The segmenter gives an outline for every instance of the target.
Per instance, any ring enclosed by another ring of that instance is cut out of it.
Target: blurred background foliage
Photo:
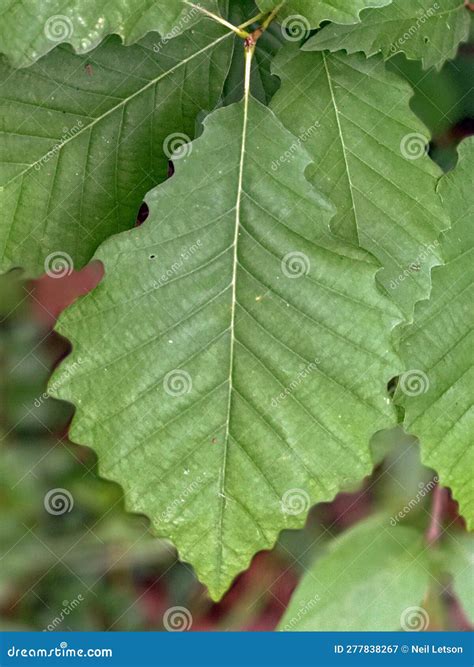
[[[239,577],[221,603],[213,604],[187,564],[179,563],[172,545],[151,535],[146,517],[125,513],[120,487],[97,477],[93,451],[68,442],[67,431],[73,408],[48,398],[45,392],[50,371],[68,351],[67,343],[51,331],[56,317],[68,303],[93,287],[100,277],[100,269],[94,264],[59,281],[46,277],[33,283],[22,280],[20,271],[0,277],[0,502],[1,506],[0,617],[1,629],[40,630],[53,626],[59,630],[162,630],[165,610],[178,604],[187,607],[193,615],[193,630],[274,630],[304,569],[324,551],[330,539],[373,512],[397,513],[434,474],[420,464],[417,442],[398,429],[376,435],[372,443],[378,464],[372,476],[357,489],[349,489],[330,502],[317,505],[310,513],[305,530],[283,532],[274,551],[257,554],[249,570]],[[474,132],[474,44],[464,44],[455,60],[447,63],[440,72],[422,70],[420,64],[396,55],[387,66],[407,79],[415,89],[412,108],[432,132],[431,156],[446,171],[456,163],[456,146],[462,138]],[[467,626],[461,609],[444,590],[429,595],[431,629],[462,629]],[[74,501],[71,511],[57,516],[45,511],[44,496],[53,488],[67,489]],[[430,498],[426,498],[411,511],[408,520],[425,530],[429,522]],[[233,101],[226,92],[234,90],[243,65],[236,59],[224,94],[224,103]],[[278,35],[271,32],[259,57],[273,54],[279,47]],[[461,532],[463,522],[457,518],[455,503],[449,504],[450,518]],[[268,63],[263,75],[271,77]]]

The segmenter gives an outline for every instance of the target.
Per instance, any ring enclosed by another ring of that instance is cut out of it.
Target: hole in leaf
[[[148,218],[149,214],[149,208],[145,202],[144,201],[141,205],[137,215],[135,226],[139,226]]]
[[[387,390],[390,397],[393,397],[398,384],[398,376],[395,377],[390,379],[390,380],[387,384]]]

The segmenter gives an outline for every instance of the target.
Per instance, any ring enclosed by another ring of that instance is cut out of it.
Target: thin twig
[[[431,518],[430,523],[426,532],[426,540],[429,545],[433,545],[440,539],[443,529],[443,519],[445,512],[448,497],[447,494],[447,490],[438,483],[435,487],[432,494],[432,499]]]

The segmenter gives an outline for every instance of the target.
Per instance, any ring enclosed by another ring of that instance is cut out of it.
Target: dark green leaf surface
[[[395,0],[387,6],[377,9],[369,9],[361,13],[360,24],[353,26],[331,24],[327,26],[304,45],[304,50],[324,50],[335,51],[344,50],[350,53],[361,51],[368,56],[381,52],[386,59],[397,53],[403,52],[410,60],[422,60],[424,68],[435,67],[440,68],[445,61],[455,57],[459,44],[467,40],[470,20],[469,14],[462,0],[445,0],[435,3],[431,0]]]
[[[124,48],[114,36],[88,56],[75,56],[67,46],[60,47],[30,68],[15,71],[3,63],[0,67],[1,126],[4,133],[0,153],[0,270],[21,266],[32,276],[45,271],[45,260],[53,253],[61,253],[76,269],[88,262],[98,245],[108,236],[133,226],[144,195],[152,187],[166,178],[172,149],[194,137],[196,116],[204,110],[210,111],[219,99],[228,69],[232,46],[230,34],[217,24],[204,19],[199,25],[161,47],[158,34],[151,33],[137,45]]]
[[[473,296],[473,259],[474,231],[472,223],[474,208],[472,181],[474,166],[474,139],[468,139],[459,146],[459,165],[442,179],[439,190],[444,204],[451,216],[452,228],[442,237],[441,246],[447,264],[433,270],[433,288],[430,300],[416,305],[414,324],[402,330],[401,352],[408,370],[400,379],[398,396],[405,409],[405,428],[420,439],[423,462],[437,471],[442,485],[450,487],[469,526],[474,528],[474,485],[472,474],[474,467],[474,452],[472,446],[472,437],[474,430],[474,371],[473,367],[474,329],[472,302]]]
[[[341,488],[371,471],[370,435],[396,419],[385,391],[387,380],[397,372],[398,364],[389,344],[390,330],[399,316],[391,302],[380,294],[374,281],[375,268],[358,258],[358,252],[328,235],[328,224],[334,209],[303,177],[311,157],[299,146],[292,161],[275,172],[271,166],[295,139],[267,108],[251,98],[247,114],[243,102],[216,111],[206,119],[204,132],[177,164],[177,174],[146,197],[152,214],[142,227],[107,240],[95,256],[105,265],[105,279],[92,293],[71,307],[61,318],[57,329],[74,343],[73,354],[63,363],[51,384],[57,397],[74,402],[78,410],[70,434],[74,441],[92,446],[98,452],[100,473],[124,486],[128,509],[148,515],[157,534],[171,538],[184,560],[191,562],[214,598],[219,598],[258,550],[272,547],[281,528],[303,526],[309,505],[332,497]],[[79,372],[72,372],[78,356],[83,360]]]
[[[377,275],[387,292],[407,316],[411,318],[414,302],[429,296],[431,282],[430,269],[441,262],[437,241],[440,231],[449,227],[449,221],[434,190],[441,172],[425,153],[429,137],[427,130],[411,111],[409,104],[412,93],[410,86],[397,75],[387,72],[381,58],[366,60],[362,55],[303,53],[290,44],[277,57],[274,71],[282,80],[282,86],[272,101],[272,109],[312,155],[315,165],[309,172],[310,181],[335,203],[338,212],[331,225],[337,234],[355,245],[359,244],[378,259],[383,269]],[[291,145],[287,157],[291,162]]]

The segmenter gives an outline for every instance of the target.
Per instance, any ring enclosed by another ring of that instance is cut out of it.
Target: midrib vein
[[[226,415],[226,425],[220,474],[218,495],[220,504],[218,527],[217,554],[217,576],[219,581],[221,576],[222,554],[223,548],[222,541],[224,512],[226,504],[225,483],[228,448],[230,433],[230,423],[232,399],[235,340],[235,330],[236,291],[238,259],[238,244],[240,225],[241,202],[243,191],[243,182],[247,137],[249,100],[250,96],[250,83],[252,52],[245,51],[245,84],[243,118],[241,144],[239,160],[239,168],[234,226],[232,279],[231,286],[231,318],[229,330],[230,334],[229,366],[228,377],[228,395]]]
[[[127,104],[133,99],[168,76],[172,75],[176,71],[203,53],[212,48],[225,39],[234,34],[230,31],[194,53],[187,58],[181,61],[162,74],[155,78],[126,98],[122,100],[113,107],[102,114],[63,142],[58,142],[54,144],[59,146],[60,151],[71,141],[75,139],[121,107]],[[30,164],[22,171],[17,174],[9,181],[2,185],[4,189],[16,180],[28,172],[43,160],[53,148],[51,148],[34,162]]]

